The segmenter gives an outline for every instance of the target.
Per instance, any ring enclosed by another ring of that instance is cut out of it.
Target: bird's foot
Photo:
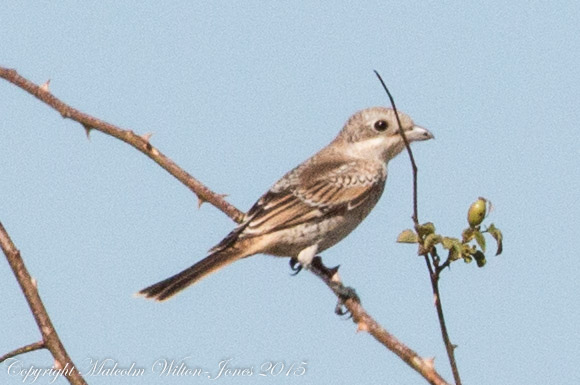
[[[356,292],[354,288],[348,286],[344,286],[341,282],[336,282],[331,285],[332,290],[336,294],[339,299],[337,304],[335,308],[335,313],[340,316],[347,315],[352,316],[349,312],[344,305],[347,300],[352,300],[360,304],[360,299]]]

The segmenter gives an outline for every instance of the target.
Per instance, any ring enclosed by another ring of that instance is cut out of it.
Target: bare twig
[[[62,374],[68,379],[71,384],[79,385],[86,384],[83,378],[77,370],[65,349],[50,319],[37,290],[35,283],[26,268],[19,251],[11,240],[2,223],[0,223],[0,245],[26,298],[42,336],[42,343],[52,354],[55,360],[55,368],[62,370]]]
[[[46,88],[39,87],[21,76],[14,70],[7,69],[0,67],[0,76],[33,95],[59,112],[63,117],[71,119],[82,124],[88,132],[94,129],[117,138],[131,145],[151,158],[194,192],[201,201],[206,201],[215,206],[235,221],[240,222],[243,218],[244,214],[232,205],[228,203],[218,194],[214,193],[179,167],[172,161],[163,155],[149,143],[148,138],[139,136],[130,131],[121,129],[115,126],[81,112],[67,105],[48,92]],[[367,331],[379,342],[393,352],[420,374],[431,384],[443,385],[447,384],[434,369],[432,360],[422,358],[379,325],[364,309],[358,301],[348,299],[343,302],[360,329]],[[311,269],[313,273],[323,280],[333,291],[337,284],[334,270],[322,268],[321,270]],[[338,295],[339,300],[343,299]]]
[[[424,255],[426,263],[430,275],[430,279],[434,296],[434,303],[436,308],[441,330],[442,336],[452,371],[454,379],[456,385],[461,385],[461,381],[454,353],[455,345],[451,343],[447,329],[443,311],[441,299],[438,285],[441,269],[439,269],[436,262],[432,265],[428,255]],[[436,260],[434,255],[432,255],[433,260]],[[435,268],[432,268],[434,264]]]
[[[387,87],[379,73],[375,70],[374,72],[380,81],[387,94],[389,98],[395,114],[399,128],[399,132],[402,137],[411,162],[412,169],[413,175],[413,212],[412,219],[415,225],[416,230],[419,225],[418,218],[418,209],[417,198],[418,194],[417,177],[418,169],[416,165],[412,150],[403,130],[393,97]]]
[[[426,261],[432,288],[442,336],[446,349],[448,357],[455,381],[455,385],[461,385],[461,381],[454,354],[455,347],[450,341],[446,326],[438,286],[439,276],[442,269],[438,269],[437,263],[434,262],[435,269],[433,267],[427,254],[424,255]],[[403,130],[395,104],[394,100],[391,94],[379,73],[375,70],[374,72],[380,81],[389,98],[397,120],[399,128],[399,132],[402,137],[411,162],[413,177],[413,213],[412,218],[417,234],[420,225],[418,218],[418,184],[417,180],[418,170],[411,148]],[[424,250],[422,242],[420,242],[420,250]],[[434,254],[433,259],[435,261],[435,256]]]
[[[33,343],[16,349],[1,356],[0,357],[0,363],[8,359],[24,353],[26,353],[45,348],[45,344],[44,341],[40,341]]]
[[[16,70],[0,67],[0,76],[10,82],[33,95],[60,113],[63,118],[67,118],[82,124],[88,134],[93,129],[107,134],[123,141],[132,146],[153,160],[196,194],[200,202],[208,202],[223,212],[239,224],[245,214],[223,199],[223,195],[213,192],[150,144],[148,134],[140,136],[129,130],[124,130],[116,126],[86,114],[66,104],[51,94],[46,87],[39,86],[19,75]]]

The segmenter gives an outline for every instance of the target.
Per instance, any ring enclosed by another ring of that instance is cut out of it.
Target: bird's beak
[[[406,136],[409,142],[430,140],[434,138],[433,134],[428,130],[425,128],[416,125],[414,126],[413,126],[411,130],[405,132],[405,136]]]

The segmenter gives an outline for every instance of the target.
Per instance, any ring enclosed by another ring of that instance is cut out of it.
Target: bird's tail
[[[141,290],[138,294],[160,301],[168,299],[191,285],[196,283],[208,275],[248,255],[242,248],[233,246],[225,248],[214,252],[192,266],[175,275]]]

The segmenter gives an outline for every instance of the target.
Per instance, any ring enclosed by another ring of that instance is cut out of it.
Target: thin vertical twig
[[[375,70],[373,70],[381,83],[387,94],[389,98],[394,111],[399,128],[399,132],[402,137],[404,143],[409,156],[412,168],[413,176],[413,213],[412,218],[416,228],[419,226],[418,217],[418,197],[418,189],[417,178],[418,170],[409,142],[406,137],[403,130],[402,126],[394,100],[389,90],[379,73]]]
[[[441,270],[433,267],[428,255],[424,255],[426,261],[433,293],[441,331],[444,344],[446,348],[447,354],[453,374],[456,385],[461,385],[461,381],[454,354],[455,347],[450,341],[446,325],[441,302],[438,284]],[[373,70],[381,83],[389,98],[396,117],[399,128],[399,132],[402,137],[411,162],[413,177],[413,213],[412,217],[417,233],[420,225],[418,218],[418,169],[409,143],[404,133],[395,104],[394,99],[391,94],[382,78],[378,72]],[[423,249],[422,244],[420,244],[420,248]]]
[[[438,284],[440,276],[441,269],[439,269],[436,263],[434,269],[428,255],[424,255],[426,263],[430,275],[430,279],[434,296],[434,302],[437,312],[442,336],[448,357],[454,379],[456,385],[460,385],[462,384],[454,353],[456,346],[451,342],[446,325]]]

